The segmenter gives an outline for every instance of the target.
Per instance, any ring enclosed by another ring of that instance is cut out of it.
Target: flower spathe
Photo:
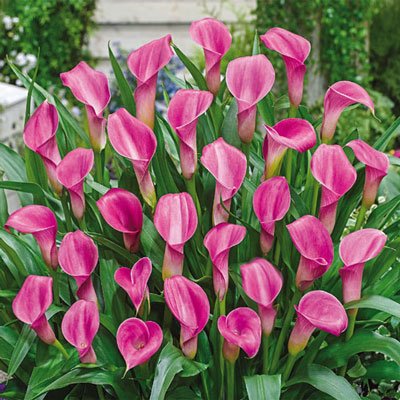
[[[137,85],[134,93],[134,97],[136,105],[136,117],[152,129],[154,128],[154,113],[156,93],[156,88],[158,72],[169,62],[173,54],[172,50],[170,46],[171,40],[171,35],[167,35],[159,39],[154,40],[142,46],[136,50],[130,53],[127,60],[127,64],[130,71],[137,78]]]
[[[73,150],[66,155],[59,164],[57,168],[57,179],[68,191],[70,195],[71,207],[74,215],[79,221],[83,218],[85,210],[85,199],[83,185],[85,177],[89,174],[93,167],[94,163],[94,154],[92,149],[76,148],[78,149]]]
[[[150,163],[156,151],[157,141],[153,131],[145,124],[138,119],[134,117],[124,108],[121,108],[109,116],[107,124],[109,139],[115,151],[124,157],[128,158],[131,162],[137,179],[140,191],[146,203],[153,209],[156,202],[156,195],[154,185],[150,173]]]
[[[216,296],[217,296],[221,302],[225,296],[228,289],[229,279],[229,253],[231,248],[239,244],[244,238],[246,234],[246,228],[242,226],[228,223],[220,223],[211,229],[206,235],[204,239],[204,246],[208,249],[213,266],[213,283]]]
[[[222,58],[228,51],[232,42],[232,37],[227,27],[222,22],[212,18],[204,18],[200,20],[192,22],[190,29],[190,35],[193,40],[202,47],[204,51],[205,61],[206,80],[209,91],[215,95],[216,95],[220,87],[220,77],[221,73],[220,68]]]
[[[19,320],[29,325],[36,333],[41,340],[45,343],[51,345],[55,343],[56,339],[54,332],[47,319],[45,313],[50,306],[53,300],[52,287],[53,281],[52,277],[29,275],[25,280],[21,288],[12,303],[12,308],[15,315]]]
[[[62,187],[58,181],[56,175],[56,170],[57,166],[61,160],[56,138],[56,134],[58,127],[59,120],[56,107],[45,100],[34,112],[27,122],[24,129],[23,138],[25,145],[40,156],[44,164],[49,181],[51,185],[58,195],[62,192]]]
[[[365,178],[362,203],[368,209],[375,201],[381,181],[387,175],[389,167],[389,159],[387,155],[375,149],[360,139],[356,139],[347,144],[353,151],[357,159],[365,165]]]
[[[373,114],[374,112],[374,105],[372,100],[365,89],[364,89],[359,85],[353,82],[347,81],[339,81],[330,86],[325,95],[324,100],[324,111],[321,129],[321,138],[324,143],[327,143],[331,141],[334,135],[336,128],[336,126],[341,114],[346,107],[358,103],[362,104],[370,109]]]
[[[343,238],[340,244],[339,251],[340,257],[345,265],[339,271],[342,280],[343,300],[344,304],[361,298],[362,277],[365,263],[379,255],[386,243],[387,237],[382,231],[376,229],[368,228],[353,232]]]
[[[97,297],[92,282],[91,275],[95,270],[98,260],[98,250],[93,240],[78,229],[77,231],[67,233],[62,240],[59,250],[59,261],[61,269],[67,274],[71,276],[75,279],[78,288],[77,293],[78,298],[89,301],[97,302]]]
[[[237,58],[229,63],[226,72],[226,82],[229,90],[236,100],[238,107],[238,112],[237,116],[238,122],[238,132],[242,142],[247,143],[251,143],[256,127],[256,121],[257,103],[265,97],[270,92],[275,80],[275,73],[272,65],[265,55],[254,55],[245,57]]]
[[[301,257],[298,267],[296,277],[296,286],[301,291],[308,289],[313,283],[317,279],[323,275],[328,270],[332,263],[334,254],[333,247],[333,243],[329,233],[320,220],[315,217],[310,215],[306,215],[287,225],[288,230],[292,240]]]
[[[304,78],[306,71],[305,61],[309,55],[311,48],[310,42],[303,37],[281,28],[275,27],[268,30],[264,35],[260,36],[261,40],[268,49],[278,52],[282,57],[284,61],[286,69],[288,89],[290,103],[297,108],[301,103],[303,92]]]
[[[125,267],[121,267],[115,271],[114,278],[117,283],[127,292],[136,310],[137,314],[146,297],[149,301],[149,290],[147,284],[152,271],[152,267],[151,260],[147,257],[143,257],[134,264],[131,269]]]
[[[157,352],[161,345],[163,340],[162,330],[158,324],[152,321],[143,321],[137,318],[129,318],[122,323],[119,327],[116,336],[118,348],[124,359],[126,364],[126,371],[145,363]]]
[[[213,97],[210,92],[190,89],[179,89],[170,102],[167,115],[170,123],[180,140],[180,162],[183,176],[187,179],[191,179],[196,170],[197,164],[196,128],[199,117],[207,111],[213,101]]]
[[[283,285],[283,280],[281,272],[274,267],[270,262],[262,258],[256,258],[248,263],[240,265],[240,269],[243,289],[247,296],[257,303],[262,326],[263,333],[268,337],[271,333],[274,325],[277,312],[273,304],[281,290]]]
[[[261,342],[261,322],[259,317],[256,312],[249,308],[245,307],[239,307],[230,312],[227,316],[220,316],[218,319],[218,330],[224,339],[223,352],[225,359],[232,363],[235,362],[239,354],[240,348],[246,353],[249,358],[253,358],[258,352]]]
[[[180,340],[181,348],[186,357],[192,359],[196,356],[197,348],[198,336],[205,327],[208,321],[210,313],[210,305],[206,293],[199,285],[180,275],[176,275],[165,280],[164,285],[164,295],[166,303],[171,312],[181,325]]]
[[[295,308],[297,313],[297,320],[289,338],[288,347],[289,353],[294,356],[305,349],[310,338],[315,329],[321,330],[336,336],[338,336],[347,329],[348,319],[346,312],[343,306],[336,297],[324,291],[318,290],[309,292],[302,297],[299,303]]]
[[[185,243],[193,236],[197,228],[198,220],[195,206],[192,197],[187,193],[183,192],[178,194],[167,194],[161,197],[157,204],[154,216],[154,225],[161,236],[166,243],[162,269],[162,275],[163,279],[168,278],[174,275],[181,275],[183,269],[184,253],[183,251]]]
[[[111,96],[107,77],[104,73],[95,70],[82,60],[81,62],[68,72],[61,73],[60,76],[63,85],[69,87],[76,99],[85,105],[88,120],[89,130],[89,136],[91,145],[95,152],[99,152],[105,147],[106,143],[105,130],[106,120],[103,116],[104,111],[110,100]]]
[[[264,140],[263,147],[263,154],[265,161],[265,180],[279,174],[284,155],[288,149],[292,149],[298,152],[302,153],[314,147],[316,143],[316,135],[313,126],[306,120],[298,118],[289,118],[279,122],[272,127],[265,125],[267,134]]]
[[[260,222],[261,227],[260,242],[260,246],[263,254],[267,254],[271,249],[274,241],[275,225],[276,221],[282,220],[288,211],[291,203],[291,199],[289,186],[285,177],[279,177],[273,177],[265,181],[255,190],[253,200],[253,208],[256,215]]]
[[[331,145],[321,144],[312,156],[310,165],[311,171],[314,177],[322,186],[322,190],[319,213],[319,218],[329,232],[332,233],[336,220],[336,212],[339,199],[352,188],[357,178],[357,172],[348,159],[341,146],[337,145]]]
[[[100,324],[99,313],[96,303],[84,300],[77,300],[68,310],[65,314],[61,326],[62,332],[66,340],[75,347],[78,352],[81,363],[97,363],[96,355],[92,346],[93,340],[99,329]]]
[[[224,138],[220,138],[203,148],[202,155],[200,160],[202,164],[216,179],[216,184],[213,207],[213,224],[217,225],[222,222],[227,222],[229,217],[228,212],[224,210],[220,203],[221,200],[227,210],[230,210],[231,201],[233,197],[239,190],[246,174],[247,164],[246,157],[243,152],[225,142]]]
[[[56,270],[58,263],[57,248],[56,244],[57,226],[57,221],[53,212],[47,207],[39,205],[28,205],[17,210],[11,214],[5,224],[5,229],[12,228],[24,234],[32,234],[38,243],[43,258],[47,266]]]
[[[112,188],[96,202],[102,216],[109,225],[116,230],[123,233],[124,244],[127,250],[133,252],[138,252],[140,245],[140,234],[142,229],[143,221],[142,205],[137,197],[126,189]]]

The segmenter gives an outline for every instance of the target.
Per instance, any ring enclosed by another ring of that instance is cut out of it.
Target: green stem
[[[66,360],[69,359],[69,356],[63,345],[56,339],[54,343],[52,345],[60,351]]]
[[[67,229],[69,232],[73,231],[73,226],[70,211],[68,205],[67,192],[64,191],[61,196],[61,202],[63,210],[65,220]]]
[[[296,360],[296,356],[289,353],[282,379],[284,383],[285,383],[290,376],[290,375],[293,368]]]
[[[50,274],[52,275],[53,281],[54,300],[56,305],[60,305],[60,301],[59,284],[59,280],[57,268],[56,270],[50,269]]]
[[[362,226],[364,222],[365,216],[368,209],[362,202],[359,213],[357,217],[356,224],[354,229],[355,231],[359,230]]]
[[[229,400],[234,400],[235,398],[235,363],[232,363],[228,361],[226,361],[227,379],[227,394],[226,399]]]
[[[317,215],[317,206],[319,194],[319,185],[317,181],[315,179],[314,181],[313,194],[312,203],[311,214],[313,215]]]
[[[103,184],[103,172],[101,155],[101,151],[94,151],[95,169],[95,177],[97,182],[101,184]]]
[[[194,174],[191,179],[187,180],[186,178],[185,180],[187,189],[193,200],[194,201],[198,217],[199,223],[201,220],[201,208],[197,193],[196,186],[196,175]]]
[[[294,305],[297,303],[301,296],[301,292],[297,289],[294,293],[285,317],[280,334],[278,338],[277,344],[274,353],[273,359],[271,365],[271,373],[275,373],[278,367],[279,362],[281,353],[292,321],[295,312]]]
[[[279,241],[276,239],[275,243],[274,260],[274,265],[277,267],[279,265],[280,255],[280,251],[281,249]]]
[[[263,374],[268,374],[270,365],[269,364],[269,354],[268,350],[269,346],[269,336],[268,336],[265,334],[264,333],[262,337],[263,355]]]
[[[164,320],[163,327],[167,330],[169,330],[172,322],[172,314],[167,305],[165,303],[164,314]]]
[[[224,379],[224,364],[223,347],[224,339],[222,335],[219,335],[219,358],[221,374],[221,379],[222,383]],[[227,314],[226,313],[226,297],[225,295],[221,302],[218,298],[217,300],[219,304],[219,316]]]
[[[290,118],[295,118],[297,115],[297,107],[292,104],[290,104],[290,106],[288,116]]]
[[[79,225],[82,231],[88,231],[87,225],[86,222],[85,217],[84,215],[80,221],[79,219]]]
[[[348,327],[346,331],[345,340],[347,342],[351,339],[354,333],[355,326],[358,309],[352,309],[348,310]],[[347,369],[347,361],[346,364],[340,369],[339,373],[341,376],[345,376]]]
[[[290,149],[287,150],[286,159],[286,173],[285,173],[287,181],[289,185],[291,184],[292,170],[293,151]]]
[[[105,398],[102,387],[100,385],[96,385],[97,389],[97,393],[98,393],[99,400],[105,400]]]

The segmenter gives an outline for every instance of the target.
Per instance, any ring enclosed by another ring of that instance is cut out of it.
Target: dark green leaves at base
[[[244,377],[247,392],[249,400],[257,400],[261,399],[276,400],[280,400],[281,386],[281,375],[256,375]]]

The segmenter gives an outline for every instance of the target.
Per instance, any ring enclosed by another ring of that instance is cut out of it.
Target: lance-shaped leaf
[[[183,251],[185,243],[193,236],[196,230],[198,222],[197,213],[192,197],[187,193],[181,193],[177,194],[168,194],[161,197],[157,204],[154,216],[154,224],[157,230],[166,243],[162,271],[163,279],[176,275],[181,275],[183,269],[184,253]]]
[[[180,89],[174,96],[170,102],[168,109],[168,119],[172,127],[175,131],[180,140],[180,159],[183,176],[187,179],[191,179],[196,170],[197,164],[196,128],[199,117],[207,111],[213,101],[213,97],[210,92],[190,89]]]
[[[220,138],[212,143],[207,145],[203,148],[202,155],[200,160],[203,166],[215,177],[216,181],[213,209],[213,225],[228,221],[229,215],[220,204],[221,200],[227,210],[229,210],[233,196],[238,192],[246,174],[247,165],[246,156],[241,151],[225,142],[224,138]]]
[[[259,55],[237,58],[229,63],[226,72],[226,80],[228,88],[237,101],[238,109],[237,120],[238,118],[238,130],[240,138],[244,143],[250,143],[253,137],[256,126],[256,121],[257,103],[265,97],[270,92],[275,80],[275,73],[272,65],[265,55]]]
[[[180,339],[180,343],[182,350],[186,357],[192,359],[196,356],[197,348],[198,336],[205,327],[208,321],[210,312],[210,305],[206,293],[199,285],[180,275],[176,275],[166,279],[164,283],[164,294],[166,303],[174,316],[179,322],[181,326]]]
[[[334,254],[333,247],[333,243],[329,233],[320,220],[311,215],[307,215],[300,218],[287,226],[288,231],[295,246],[301,255],[296,276],[296,285],[299,290],[303,291],[310,287],[316,279],[320,277],[328,270],[332,263]]]
[[[111,189],[97,201],[97,205],[103,217],[110,226],[116,230],[123,233],[123,238],[126,249],[132,252],[136,252],[139,250],[140,242],[140,238],[143,222],[142,206],[139,200],[135,195],[124,189],[114,188]]]

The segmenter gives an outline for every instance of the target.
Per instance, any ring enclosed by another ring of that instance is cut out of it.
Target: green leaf
[[[381,136],[379,138],[375,143],[373,146],[376,149],[380,151],[385,151],[386,148],[390,141],[399,134],[400,130],[400,118],[399,116],[392,124],[385,133]]]
[[[237,103],[235,99],[233,99],[226,114],[225,118],[222,125],[221,132],[222,136],[226,142],[240,149],[241,147],[241,141],[239,137],[237,123]]]
[[[281,386],[281,375],[256,375],[244,377],[247,392],[249,400],[257,400],[261,399],[276,400],[280,400]]]
[[[257,105],[257,108],[263,120],[266,124],[271,126],[274,125],[275,118],[274,115],[274,105],[273,98],[271,93],[270,93],[264,97]]]
[[[357,308],[355,309],[362,308],[373,309],[385,312],[398,318],[400,318],[400,304],[388,298],[382,296],[376,295],[367,296],[362,298],[362,299],[345,304],[345,309],[352,309]]]
[[[0,188],[17,191],[18,192],[29,193],[33,195],[34,199],[34,203],[37,204],[46,205],[45,194],[42,188],[38,184],[34,183],[11,181],[0,181]]]
[[[365,375],[365,379],[373,379],[377,381],[387,380],[391,380],[400,381],[400,366],[396,362],[392,361],[380,360],[366,367],[367,371]]]
[[[311,385],[320,391],[329,395],[338,400],[360,400],[360,398],[354,389],[345,378],[338,376],[329,369],[321,365],[311,364],[304,367],[294,378],[287,382],[286,386],[290,386],[301,383],[305,383]]]
[[[365,228],[374,228],[379,229],[383,228],[386,223],[399,208],[400,204],[400,194],[394,198],[380,205],[375,209],[371,213],[365,225]]]

